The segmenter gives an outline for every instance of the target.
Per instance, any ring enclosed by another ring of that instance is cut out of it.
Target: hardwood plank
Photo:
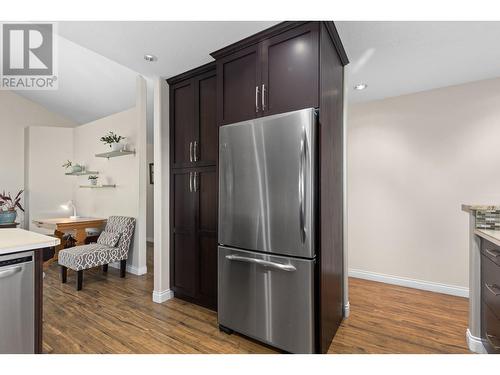
[[[228,335],[219,331],[216,312],[175,298],[162,304],[152,303],[153,273],[141,276],[129,275],[124,279],[119,278],[119,270],[110,267],[107,275],[103,275],[98,268],[85,272],[85,287],[81,292],[74,289],[75,273],[68,271],[68,284],[60,283],[58,264],[52,264],[46,272],[44,283],[44,331],[43,353],[50,353],[274,353],[280,352],[237,334]],[[329,353],[468,353],[465,340],[468,311],[468,299],[350,278],[351,316],[343,321],[329,349]],[[152,270],[152,246],[148,245],[148,268]]]

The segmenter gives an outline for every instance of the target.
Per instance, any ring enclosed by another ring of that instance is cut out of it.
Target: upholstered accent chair
[[[131,246],[135,227],[135,219],[130,217],[116,216],[112,216],[108,219],[104,230],[99,237],[96,243],[88,244],[65,249],[60,251],[58,255],[58,261],[61,268],[61,275],[62,283],[66,283],[67,279],[67,270],[68,268],[77,272],[77,290],[81,290],[83,282],[83,271],[95,267],[102,266],[105,274],[108,269],[108,264],[120,261],[120,277],[125,277],[126,263],[130,246]]]

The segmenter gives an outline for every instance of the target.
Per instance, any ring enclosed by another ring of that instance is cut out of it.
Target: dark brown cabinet
[[[217,171],[216,167],[218,148],[218,129],[216,120],[217,84],[214,64],[212,63],[169,79],[170,88],[171,182],[170,190],[171,216],[171,285],[176,297],[214,309],[217,304]]]
[[[315,22],[303,23],[296,27],[287,28],[262,40],[258,40],[246,47],[233,51],[225,49],[212,54],[217,60],[217,73],[219,88],[218,113],[219,125],[242,121],[258,117],[311,107],[319,107],[319,23]]]
[[[170,119],[171,123],[170,134],[172,140],[171,147],[171,168],[193,167],[215,165],[217,158],[217,145],[216,86],[217,88],[215,65],[212,63],[200,68],[196,74],[189,76],[182,75],[168,80],[170,87]]]

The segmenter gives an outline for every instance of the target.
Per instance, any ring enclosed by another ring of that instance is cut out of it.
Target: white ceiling
[[[152,142],[153,93],[152,80],[159,77],[167,78],[214,60],[208,55],[214,51],[274,25],[278,21],[208,22],[140,22],[130,21],[118,22],[82,21],[72,22],[57,22],[59,77],[59,89],[55,91],[18,91],[20,95],[39,103],[50,110],[63,115],[79,124],[86,123],[135,106],[135,91],[137,74],[145,76],[148,83],[148,142]],[[149,63],[144,60],[144,54],[154,54],[159,60]]]
[[[98,22],[60,22],[58,26],[60,35],[125,66],[147,77],[169,77],[199,66],[213,60],[209,54],[218,49],[272,26],[279,22],[251,21],[173,21],[143,22],[134,21]],[[143,58],[145,54],[152,54],[158,57],[158,61],[151,63],[146,62]]]
[[[150,79],[158,77],[169,77],[211,61],[209,53],[269,27],[279,22],[217,22],[213,21],[191,22],[127,22],[58,22],[59,44],[59,91],[26,91],[17,93],[41,104],[52,111],[62,114],[78,123],[85,123],[131,107],[135,104],[135,78],[138,73]],[[348,71],[349,101],[353,103],[378,99],[500,76],[500,50],[496,43],[500,36],[500,22],[368,22],[344,21],[336,24],[350,60]],[[368,83],[368,88],[363,91],[354,91],[351,87],[360,82]],[[151,63],[146,62],[143,57],[147,52],[158,57],[158,61]],[[147,87],[151,95],[151,79]],[[150,111],[152,116],[152,102],[148,102]]]
[[[349,22],[335,22],[350,60],[348,79],[348,98],[351,103],[373,100],[417,92],[500,76],[500,49],[498,45],[500,37],[500,22],[367,22],[347,21]],[[356,91],[351,88],[358,83],[366,83],[369,87],[362,91]]]

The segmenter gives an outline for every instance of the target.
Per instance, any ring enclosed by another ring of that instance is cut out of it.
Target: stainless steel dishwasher
[[[0,354],[34,353],[34,254],[31,250],[30,252],[17,253],[0,256]]]

